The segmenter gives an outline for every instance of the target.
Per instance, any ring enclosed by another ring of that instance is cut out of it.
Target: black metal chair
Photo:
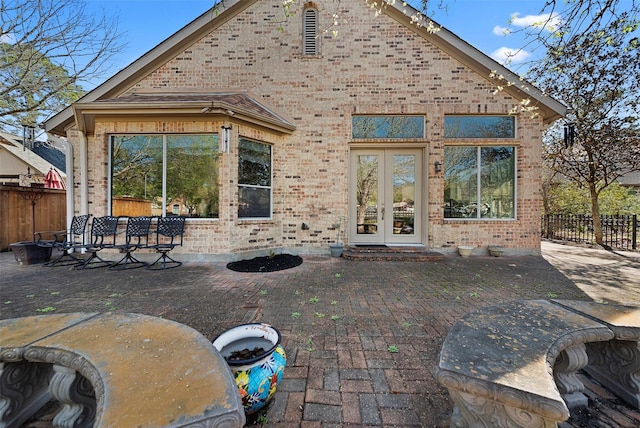
[[[76,245],[73,249],[83,249],[91,253],[90,256],[84,259],[81,264],[74,266],[76,270],[99,267],[106,267],[112,265],[112,261],[102,259],[98,254],[99,251],[108,248],[114,248],[115,246],[119,217],[113,216],[104,216],[100,217],[93,217],[91,229],[91,242],[83,245]]]
[[[182,265],[182,262],[176,261],[167,254],[177,246],[182,246],[185,224],[185,217],[181,216],[158,217],[155,244],[148,247],[154,249],[161,254],[155,261],[147,266],[147,269],[156,270],[174,268]]]
[[[67,230],[44,232],[36,232],[37,238],[36,242],[38,246],[55,249],[62,253],[56,258],[44,264],[44,266],[65,266],[74,265],[84,262],[81,258],[75,256],[72,250],[76,247],[85,245],[86,239],[86,231],[88,222],[90,215],[73,216],[70,228]],[[53,236],[53,240],[46,240],[42,238],[46,234]]]
[[[138,260],[131,254],[138,249],[148,247],[148,238],[152,217],[148,216],[139,216],[129,218],[127,222],[124,244],[115,245],[115,248],[119,249],[121,253],[125,254],[119,261],[109,266],[109,270],[123,270],[144,267],[149,263]]]

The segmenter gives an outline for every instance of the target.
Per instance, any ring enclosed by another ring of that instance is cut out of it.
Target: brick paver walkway
[[[544,243],[544,257],[446,257],[443,261],[428,263],[350,261],[325,257],[305,257],[302,266],[279,272],[254,274],[237,273],[226,269],[224,263],[188,264],[162,273],[140,270],[117,272],[100,269],[80,272],[61,267],[18,266],[9,254],[0,254],[0,318],[34,315],[47,312],[108,311],[136,312],[168,318],[191,326],[211,339],[235,324],[257,321],[272,324],[282,333],[288,360],[285,376],[271,404],[252,419],[268,426],[323,427],[357,425],[447,427],[452,406],[447,393],[434,379],[437,354],[450,326],[465,313],[481,307],[516,299],[581,299],[640,305],[640,265],[635,254],[614,255]],[[619,426],[640,421],[640,414],[635,420],[622,412]],[[573,255],[584,253],[593,264],[578,262]],[[563,265],[563,257],[572,259]]]

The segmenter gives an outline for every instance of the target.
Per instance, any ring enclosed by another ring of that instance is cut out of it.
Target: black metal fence
[[[548,239],[556,239],[560,240],[584,243],[595,243],[593,220],[592,216],[582,215],[566,215],[558,214],[556,215],[545,215],[542,219],[542,237]],[[633,251],[640,250],[640,242],[639,244],[640,233],[638,219],[638,214],[630,215],[600,216],[603,233],[603,239],[604,243],[615,249]]]

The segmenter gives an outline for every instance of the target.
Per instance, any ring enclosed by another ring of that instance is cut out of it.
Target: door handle
[[[381,209],[381,213],[382,217],[381,220],[384,221],[385,213],[385,209],[383,206]]]

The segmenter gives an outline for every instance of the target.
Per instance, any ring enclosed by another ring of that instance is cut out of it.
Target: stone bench
[[[614,362],[629,368],[624,382],[635,384],[626,390],[637,390],[638,368],[640,361],[637,349],[640,332],[640,308],[612,305],[600,305],[588,302],[535,300],[511,302],[503,305],[489,307],[470,313],[454,324],[446,338],[441,351],[436,376],[439,382],[448,389],[454,404],[454,410],[451,421],[451,427],[498,426],[555,427],[570,416],[570,408],[587,405],[587,399],[582,393],[584,387],[575,373],[596,358],[593,354],[601,354],[601,346],[611,346],[612,341],[622,337],[632,349],[634,342],[636,351],[630,358],[608,353],[604,365]],[[611,378],[610,374],[603,372],[603,377]]]
[[[53,421],[54,426],[139,427],[242,427],[246,420],[236,385],[228,365],[209,341],[197,331],[179,323],[139,314],[73,313],[0,320],[0,426],[18,427],[53,397],[64,405]]]
[[[590,375],[633,407],[640,410],[640,308],[636,307],[616,305],[605,305],[592,302],[580,301],[554,300],[553,302],[605,325],[614,333],[614,339],[604,342],[593,342],[585,344],[588,357],[588,365],[583,369]]]

